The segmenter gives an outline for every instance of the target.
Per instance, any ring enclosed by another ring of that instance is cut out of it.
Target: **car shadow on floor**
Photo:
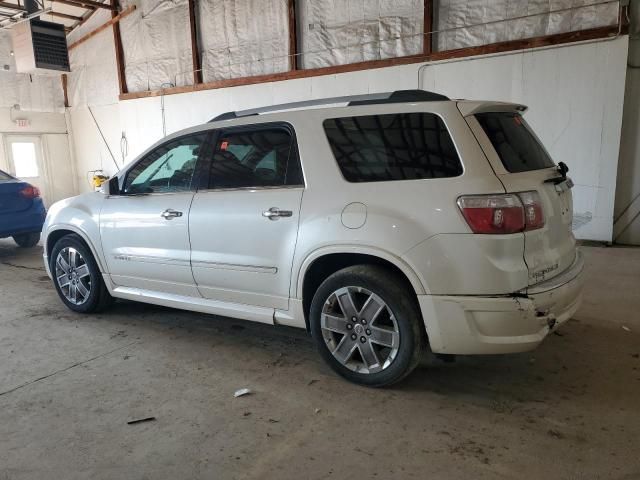
[[[453,363],[446,363],[427,352],[418,368],[406,380],[383,390],[397,392],[427,392],[458,399],[499,412],[510,412],[525,404],[574,401],[593,403],[599,401],[592,394],[607,376],[606,368],[594,366],[598,355],[606,355],[611,359],[612,354],[600,339],[616,336],[601,326],[584,325],[578,320],[572,320],[547,337],[541,346],[534,351],[520,354],[498,355],[457,356]],[[142,322],[170,330],[181,329],[200,337],[203,342],[223,342],[233,348],[257,347],[265,350],[265,356],[276,355],[282,352],[292,358],[293,363],[305,363],[299,368],[310,368],[323,375],[335,376],[321,360],[315,349],[312,338],[305,330],[281,326],[274,326],[228,318],[189,312],[163,307],[119,300],[113,308],[101,315],[107,321],[111,316],[135,318],[138,325]],[[630,396],[640,394],[640,388],[629,389]],[[345,382],[345,388],[362,388]],[[588,348],[591,356],[585,354]]]

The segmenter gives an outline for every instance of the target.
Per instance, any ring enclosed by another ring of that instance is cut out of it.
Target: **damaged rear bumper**
[[[419,295],[418,297],[431,348],[434,353],[453,354],[491,354],[524,352],[534,348],[556,327],[570,319],[580,306],[582,295],[584,260],[579,250],[571,267],[552,279],[529,288],[525,293],[514,296],[457,296]]]

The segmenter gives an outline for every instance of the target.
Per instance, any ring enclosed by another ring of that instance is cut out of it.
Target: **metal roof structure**
[[[38,7],[38,12],[30,15],[27,6],[28,1],[24,0],[0,0],[0,28],[11,28],[11,25],[19,22],[34,16],[39,16],[41,20],[57,23],[64,25],[66,31],[69,32],[86,21],[97,9],[104,8],[113,10],[109,0],[33,0]]]

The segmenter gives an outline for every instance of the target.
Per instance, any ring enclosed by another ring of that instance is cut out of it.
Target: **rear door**
[[[573,210],[571,189],[572,183],[570,179],[564,179],[545,148],[515,106],[502,106],[503,111],[492,111],[478,112],[472,116],[468,116],[467,120],[482,147],[496,174],[508,193],[537,191],[541,201],[545,222],[542,228],[525,232],[524,258],[529,270],[529,285],[533,285],[553,277],[571,266],[575,258],[575,240],[572,230],[572,220]]]
[[[189,217],[189,227],[193,275],[202,296],[208,299],[284,310],[288,309],[292,264],[298,232],[299,214],[304,186],[293,127],[277,123],[250,127],[238,127],[226,129],[219,132],[206,183],[195,195]]]

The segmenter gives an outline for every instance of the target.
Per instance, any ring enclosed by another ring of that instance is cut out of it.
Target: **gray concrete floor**
[[[119,301],[109,312],[93,316],[74,315],[61,304],[41,265],[40,250],[20,251],[9,241],[0,241],[0,479],[89,478],[97,479],[288,478],[596,479],[640,479],[640,249],[584,247],[589,268],[585,303],[576,316],[534,352],[520,355],[460,358],[456,364],[443,364],[429,358],[409,379],[395,388],[376,390],[357,387],[336,377],[323,365],[305,332]],[[234,399],[234,390],[250,387],[254,394]],[[154,416],[154,422],[128,425],[126,421]]]

